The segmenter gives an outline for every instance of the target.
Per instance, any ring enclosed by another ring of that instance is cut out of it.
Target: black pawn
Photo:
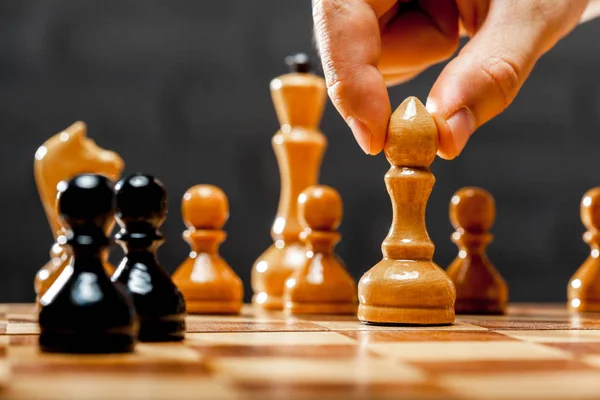
[[[185,336],[185,301],[180,291],[172,281],[171,277],[159,264],[156,254],[159,247],[164,241],[164,237],[158,230],[164,221],[167,213],[167,201],[166,190],[160,181],[149,175],[135,174],[118,182],[116,186],[116,220],[120,228],[114,237],[126,254],[112,277],[113,282],[122,283],[132,296],[140,322],[139,340],[144,342],[173,341],[183,340]]]
[[[133,303],[126,293],[117,289],[105,272],[102,261],[102,252],[111,243],[105,234],[114,215],[114,193],[112,183],[104,176],[93,174],[82,174],[58,185],[58,212],[67,230],[65,236],[58,239],[63,242],[73,259],[40,300],[39,319],[39,344],[42,352],[79,353],[120,353],[133,351],[137,335],[138,324]]]
[[[311,64],[310,59],[307,54],[303,53],[298,53],[293,55],[287,56],[285,59],[286,64],[289,66],[290,72],[295,73],[307,73],[311,72]]]

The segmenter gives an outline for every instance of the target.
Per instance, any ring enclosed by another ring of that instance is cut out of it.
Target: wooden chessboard
[[[283,314],[258,312],[247,305],[240,316],[189,316],[186,342],[177,344],[138,344],[136,353],[131,355],[79,356],[42,354],[38,352],[36,315],[33,305],[0,305],[0,345],[3,364],[0,375],[3,386],[0,397],[4,399],[56,398],[91,399],[227,399],[231,398],[282,399],[312,398],[319,399],[387,398],[430,399],[557,399],[600,398],[600,316],[571,317],[562,305],[512,305],[508,316],[460,316],[454,325],[445,327],[392,327],[363,325],[352,317],[286,318]]]

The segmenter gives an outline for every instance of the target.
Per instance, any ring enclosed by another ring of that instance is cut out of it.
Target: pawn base
[[[496,300],[484,299],[457,299],[455,303],[455,313],[458,314],[483,315],[502,315],[506,314],[506,304],[501,303]]]
[[[281,296],[277,296],[269,295],[265,292],[261,292],[256,294],[252,297],[252,301],[253,305],[262,308],[266,310],[275,311],[281,311],[283,308],[283,300]]]
[[[318,303],[308,303],[287,301],[285,305],[285,312],[293,315],[308,314],[338,315],[343,314],[356,314],[357,310],[357,305],[354,303],[335,303],[331,302],[327,303],[326,302]]]
[[[579,297],[575,303],[570,298],[568,304],[569,304],[568,308],[569,312],[574,313],[600,313],[600,301],[595,299],[593,300],[586,300]],[[573,304],[578,304],[578,307],[574,307]]]
[[[42,352],[47,353],[93,354],[104,354],[133,353],[135,345],[135,336],[128,334],[77,332],[66,333],[63,331],[59,332],[55,332],[47,330],[42,330],[39,336],[39,347]]]
[[[241,301],[229,300],[231,301],[204,301],[200,300],[194,301],[195,300],[190,301],[186,301],[187,313],[190,314],[239,314],[243,305]]]
[[[171,342],[184,340],[186,331],[185,319],[185,315],[171,315],[160,318],[140,318],[140,328],[138,338],[140,342]]]
[[[358,308],[357,316],[359,320],[366,323],[381,324],[404,325],[451,325],[455,320],[455,314],[454,307],[438,308],[416,308],[375,306],[362,304]]]

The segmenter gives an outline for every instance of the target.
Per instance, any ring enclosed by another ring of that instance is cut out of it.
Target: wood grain
[[[586,229],[582,239],[590,246],[590,254],[577,270],[568,283],[567,292],[569,311],[577,313],[596,312],[600,312],[600,236],[599,232],[600,226],[600,186],[589,190],[585,193],[581,201],[580,210],[581,219]]]
[[[325,106],[326,92],[324,79],[311,73],[300,73],[294,72],[274,78],[269,85],[281,128],[272,138],[272,145],[278,162],[280,177],[280,196],[277,213],[271,231],[271,235],[274,242],[254,263],[251,274],[251,283],[253,291],[253,303],[266,309],[275,310],[283,310],[283,294],[285,281],[292,273],[303,265],[305,260],[305,251],[299,237],[302,228],[299,222],[297,212],[297,198],[304,189],[318,183],[321,161],[327,145],[327,140],[318,127]]]
[[[187,190],[182,199],[182,218],[187,228],[183,233],[183,237],[190,245],[192,250],[186,259],[173,274],[173,281],[179,288],[186,300],[186,309],[189,314],[238,314],[242,308],[244,291],[242,280],[220,254],[218,250],[227,237],[226,232],[222,229],[229,217],[229,203],[226,195],[219,187],[204,184],[191,187]]]
[[[492,387],[494,399],[528,399],[599,398],[597,383],[600,379],[600,317],[586,318],[589,330],[577,330],[581,317],[567,313],[565,305],[512,304],[504,316],[479,316],[457,315],[455,324],[443,327],[423,326],[372,326],[361,324],[355,316],[338,316],[329,326],[325,316],[318,322],[298,316],[286,316],[281,312],[267,312],[261,308],[245,305],[239,315],[190,315],[187,319],[188,332],[184,343],[138,344],[133,354],[95,356],[39,353],[37,343],[35,307],[31,305],[6,305],[0,305],[0,320],[9,330],[20,334],[0,334],[0,398],[5,399],[108,398],[131,399],[239,399],[361,399],[365,398],[458,399],[484,400],[489,398]],[[335,324],[345,321],[346,325],[339,331]],[[516,325],[527,326],[530,330],[514,329]]]
[[[505,314],[508,301],[508,286],[486,254],[486,248],[493,239],[493,235],[489,232],[495,221],[496,212],[494,197],[484,189],[476,187],[465,187],[456,192],[453,196],[450,203],[450,220],[456,231],[452,234],[452,240],[460,248],[457,256],[447,269],[447,273],[453,281],[457,291],[455,306],[456,313],[463,314]]]
[[[303,230],[300,236],[302,241],[306,248],[306,259],[304,265],[293,273],[285,282],[284,297],[284,308],[287,313],[292,315],[305,314],[355,314],[357,306],[356,284],[342,260],[335,254],[334,247],[340,241],[341,236],[337,230],[341,222],[343,211],[342,198],[334,188],[324,185],[313,185],[304,190],[298,197],[298,214]]]
[[[436,154],[438,139],[437,127],[433,118],[418,99],[410,97],[397,108],[390,120],[385,148],[385,155],[391,167],[385,176],[385,183],[392,202],[393,218],[389,232],[382,244],[383,259],[363,275],[358,286],[359,307],[358,318],[362,321],[373,323],[411,324],[434,325],[451,324],[455,319],[454,305],[456,296],[455,286],[446,273],[432,259],[435,247],[428,234],[425,222],[426,207],[435,179],[429,168]]]

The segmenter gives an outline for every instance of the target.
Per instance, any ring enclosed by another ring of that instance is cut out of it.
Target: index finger
[[[313,0],[313,16],[317,43],[323,66],[329,97],[337,110],[348,124],[361,148],[368,154],[378,153],[383,146],[386,136],[387,126],[391,113],[391,107],[384,78],[377,67],[381,54],[381,39],[379,19],[396,5],[397,0]]]

